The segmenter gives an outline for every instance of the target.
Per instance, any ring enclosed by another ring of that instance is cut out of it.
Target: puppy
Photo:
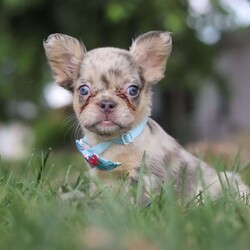
[[[51,34],[44,43],[46,55],[54,76],[56,83],[72,92],[73,96],[73,106],[74,110],[85,136],[83,140],[77,141],[78,148],[85,158],[90,168],[90,172],[108,184],[116,178],[126,175],[133,182],[138,182],[141,166],[143,161],[147,169],[144,173],[144,184],[146,193],[159,192],[163,182],[173,181],[176,194],[182,193],[187,200],[202,192],[207,192],[215,199],[222,190],[222,187],[231,184],[240,195],[245,195],[249,193],[249,189],[241,180],[239,176],[229,172],[219,174],[212,168],[186,151],[153,120],[149,117],[151,113],[151,88],[164,77],[165,67],[172,48],[171,33],[159,31],[152,31],[140,36],[133,41],[129,50],[110,47],[94,49],[88,52],[83,43],[72,37],[61,34]]]

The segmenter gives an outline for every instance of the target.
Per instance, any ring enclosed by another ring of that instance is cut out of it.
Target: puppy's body
[[[75,112],[90,147],[94,146],[101,142],[111,140],[134,128],[150,115],[151,109],[151,87],[164,77],[165,66],[171,51],[172,45],[170,34],[166,32],[155,31],[147,33],[137,38],[133,43],[129,51],[115,48],[100,48],[87,52],[83,44],[74,38],[65,35],[57,34],[51,35],[44,44],[47,57],[57,83],[73,92],[74,97],[73,104]],[[145,163],[150,173],[144,176],[147,191],[159,192],[162,181],[174,181],[177,194],[183,189],[185,197],[191,197],[206,188],[214,198],[221,192],[221,181],[226,184],[226,178],[224,174],[220,174],[220,179],[216,171],[187,152],[154,121],[149,118],[146,126],[140,135],[131,143],[127,145],[121,145],[113,144],[102,153],[102,157],[115,162],[122,162],[121,166],[107,172],[91,168],[91,173],[98,176],[106,183],[125,174],[133,181],[138,181],[142,159],[145,152]],[[237,177],[227,172],[227,177],[233,184],[237,183],[240,192],[248,193],[250,189]]]
[[[159,193],[161,185],[164,181],[174,181],[175,191],[177,195],[184,195],[187,200],[197,195],[201,192],[208,193],[214,198],[219,195],[223,185],[228,188],[228,181],[232,184],[237,186],[241,193],[247,194],[248,187],[241,181],[240,177],[229,172],[221,173],[219,178],[217,171],[212,168],[202,161],[193,156],[182,147],[170,136],[153,120],[149,118],[147,126],[139,137],[132,143],[126,146],[126,150],[124,150],[124,145],[112,145],[109,150],[105,151],[103,156],[115,162],[120,161],[123,165],[111,171],[113,173],[92,169],[90,173],[100,178],[104,181],[102,182],[109,184],[114,181],[114,177],[118,178],[124,174],[127,174],[131,181],[137,182],[139,178],[140,170],[144,153],[145,151],[145,166],[149,169],[144,175],[144,180],[145,188],[147,193]],[[90,145],[95,145],[99,142],[93,138]]]

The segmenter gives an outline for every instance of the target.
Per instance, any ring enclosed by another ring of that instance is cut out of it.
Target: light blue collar
[[[121,165],[121,163],[119,162],[113,162],[105,159],[100,156],[99,154],[101,154],[109,147],[113,144],[127,145],[133,142],[142,132],[146,126],[148,120],[146,117],[138,126],[116,138],[112,140],[102,142],[98,144],[91,148],[86,148],[85,145],[89,146],[87,140],[86,136],[80,140],[76,140],[76,146],[90,166],[90,167],[105,171],[111,170]]]

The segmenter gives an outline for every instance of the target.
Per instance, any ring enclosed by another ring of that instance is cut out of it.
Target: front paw
[[[85,197],[84,193],[77,189],[73,189],[71,186],[66,183],[62,185],[58,191],[58,195],[61,200],[69,202],[78,201]]]

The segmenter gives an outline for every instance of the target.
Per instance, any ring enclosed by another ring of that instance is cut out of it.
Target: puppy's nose
[[[108,114],[112,113],[117,105],[118,104],[114,101],[110,100],[102,100],[101,102],[100,100],[99,106],[101,109],[101,111],[107,114]]]

